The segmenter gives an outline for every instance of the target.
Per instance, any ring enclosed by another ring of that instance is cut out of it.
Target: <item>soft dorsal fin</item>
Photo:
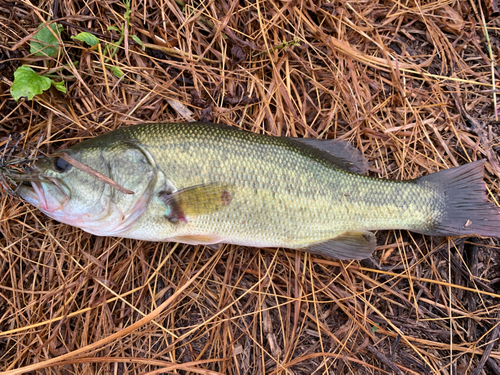
[[[309,138],[288,138],[294,141],[310,146],[325,152],[330,156],[328,159],[339,167],[348,171],[356,173],[363,174],[367,172],[367,163],[360,151],[347,142],[339,139],[329,140]]]
[[[342,260],[363,259],[367,258],[371,256],[376,247],[376,240],[375,236],[372,232],[361,230],[357,230],[355,231],[348,231],[335,238],[319,243],[312,245],[304,249],[304,251],[327,256]]]

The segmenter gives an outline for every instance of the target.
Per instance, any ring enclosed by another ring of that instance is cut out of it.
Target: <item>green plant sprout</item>
[[[292,41],[288,41],[284,40],[283,43],[277,45],[273,47],[268,50],[269,53],[274,51],[276,50],[283,49],[285,50],[293,46],[300,46],[300,40],[298,39],[293,39]]]
[[[91,47],[93,47],[99,43],[100,42],[98,38],[94,35],[90,33],[86,32],[81,32],[75,36],[71,36],[72,39],[75,39],[81,41],[85,43]]]
[[[61,92],[66,93],[66,89],[64,80],[59,82],[52,79],[50,75],[41,75],[36,72],[30,67],[26,65],[21,65],[14,73],[14,81],[9,91],[16,102],[22,97],[27,97],[29,101],[36,95],[40,94],[47,90],[52,86]],[[60,44],[59,39],[62,26],[55,24],[51,24],[41,28],[34,36],[30,43],[30,52],[37,56],[55,57],[59,55],[60,51]]]
[[[49,74],[39,74],[28,65],[23,65],[14,72],[14,81],[9,91],[16,102],[22,97],[26,97],[29,101],[35,96],[41,94],[52,86],[61,92],[66,93],[65,81],[56,81],[52,78],[58,78]],[[44,26],[36,33],[30,42],[30,52],[36,56],[57,57],[60,53],[61,49],[60,36],[64,26],[53,23],[52,24]],[[124,40],[130,25],[131,0],[124,0],[125,12],[124,16],[125,21],[121,27],[112,26],[108,27],[108,31],[116,31],[120,35],[119,40],[106,46],[105,51],[105,60],[106,67],[112,74],[118,78],[124,77],[124,73],[119,67],[107,64],[115,57]],[[70,38],[83,42],[92,48],[99,44],[100,40],[94,35],[88,32],[82,32]],[[137,35],[130,35],[131,38],[144,49],[145,45]],[[77,65],[78,61],[72,64]]]
[[[113,59],[121,46],[124,40],[130,25],[131,4],[131,0],[124,0],[125,11],[124,16],[125,21],[121,27],[110,26],[106,29],[109,31],[116,31],[119,35],[119,40],[106,45],[104,53],[105,57],[104,62],[106,64],[106,68],[114,75],[118,78],[121,78],[124,74],[120,67],[108,65],[109,61]],[[99,39],[93,35],[87,32],[83,32],[71,38],[84,42],[92,47],[100,43]],[[137,35],[132,35],[129,37],[144,48],[145,48],[144,44]]]
[[[106,46],[105,53],[108,57],[105,61],[105,63],[114,58],[114,57],[121,46],[125,38],[126,32],[129,28],[130,24],[131,4],[131,0],[124,0],[125,10],[124,16],[125,20],[124,24],[119,28],[115,26],[111,26],[107,28],[108,32],[112,30],[118,32],[120,36],[119,40],[110,44]],[[124,74],[122,70],[118,67],[114,66],[108,66],[108,68],[116,77],[121,78]],[[144,44],[141,40],[137,35],[131,35],[132,40],[139,44],[144,50]]]
[[[43,27],[37,32],[33,38],[30,43],[30,52],[36,56],[41,56],[54,57],[58,55],[60,51],[60,45],[59,41],[60,37],[60,33],[63,29],[63,26],[54,23]]]

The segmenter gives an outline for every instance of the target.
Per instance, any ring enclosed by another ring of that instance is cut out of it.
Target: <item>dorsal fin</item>
[[[288,138],[294,141],[310,146],[319,150],[323,151],[329,155],[328,159],[339,167],[354,173],[365,174],[367,171],[367,163],[361,152],[346,141],[338,139],[328,140],[309,138]]]

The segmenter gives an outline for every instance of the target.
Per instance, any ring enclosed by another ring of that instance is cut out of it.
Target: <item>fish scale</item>
[[[130,128],[129,137],[137,139],[157,161],[159,167],[174,183],[179,189],[194,185],[218,182],[227,182],[235,185],[233,202],[228,210],[194,219],[191,227],[184,229],[185,233],[195,228],[202,234],[213,230],[229,239],[235,231],[240,236],[245,235],[244,242],[257,238],[269,238],[278,246],[302,246],[337,236],[347,230],[363,228],[421,228],[425,225],[424,218],[440,216],[435,210],[435,200],[426,187],[384,181],[350,173],[340,169],[317,156],[314,150],[304,149],[289,143],[287,138],[264,137],[225,127],[202,125],[193,130],[189,126],[172,124],[168,126],[157,125],[153,131],[145,127]],[[405,201],[418,203],[418,210],[406,211],[406,217],[400,217],[407,205]],[[241,165],[252,169],[245,179],[241,179],[237,172]],[[216,221],[221,227],[213,226]],[[407,198],[401,201],[401,194]],[[299,235],[292,236],[297,230]]]
[[[375,238],[369,230],[384,229],[406,229],[430,235],[450,235],[475,234],[500,236],[500,216],[496,207],[487,201],[482,179],[484,162],[480,161],[413,180],[399,181],[379,179],[353,172],[357,167],[354,153],[346,153],[347,144],[315,140],[265,136],[222,125],[202,123],[163,123],[139,125],[120,129],[80,143],[64,151],[73,158],[113,180],[135,194],[130,196],[88,176],[85,172],[73,167],[63,171],[54,170],[54,160],[42,162],[35,168],[42,182],[33,182],[35,190],[23,186],[19,193],[51,217],[99,235],[109,235],[154,241],[175,241],[197,244],[207,244],[223,242],[241,245],[298,248],[316,253],[344,259],[360,259],[369,256],[375,248]],[[64,207],[60,205],[64,197],[51,197],[59,191],[69,197]],[[102,212],[95,221],[84,212]],[[96,190],[105,197],[96,200]],[[107,201],[110,207],[100,207]]]

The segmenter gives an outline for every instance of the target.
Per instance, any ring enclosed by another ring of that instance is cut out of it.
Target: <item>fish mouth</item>
[[[57,178],[45,175],[46,165],[51,162],[46,158],[42,158],[32,166],[21,166],[22,162],[26,162],[28,160],[17,160],[9,164],[20,164],[18,169],[2,166],[1,173],[2,179],[13,183],[16,187],[12,192],[13,196],[18,196],[46,213],[52,213],[63,208],[70,198],[70,191],[63,182]]]
[[[48,210],[48,206],[43,187],[41,182],[37,181],[32,181],[31,184],[34,192],[38,199],[40,208],[45,209],[43,210]]]
[[[62,209],[69,199],[67,195],[57,181],[47,180],[31,180],[30,182],[31,186],[26,182],[19,186],[17,193],[29,203],[37,207],[41,210],[48,213]]]
[[[44,192],[43,194],[43,189],[40,182],[30,181],[32,182],[24,182],[17,190],[18,194],[30,203],[36,206],[41,208],[46,206],[46,202]]]

